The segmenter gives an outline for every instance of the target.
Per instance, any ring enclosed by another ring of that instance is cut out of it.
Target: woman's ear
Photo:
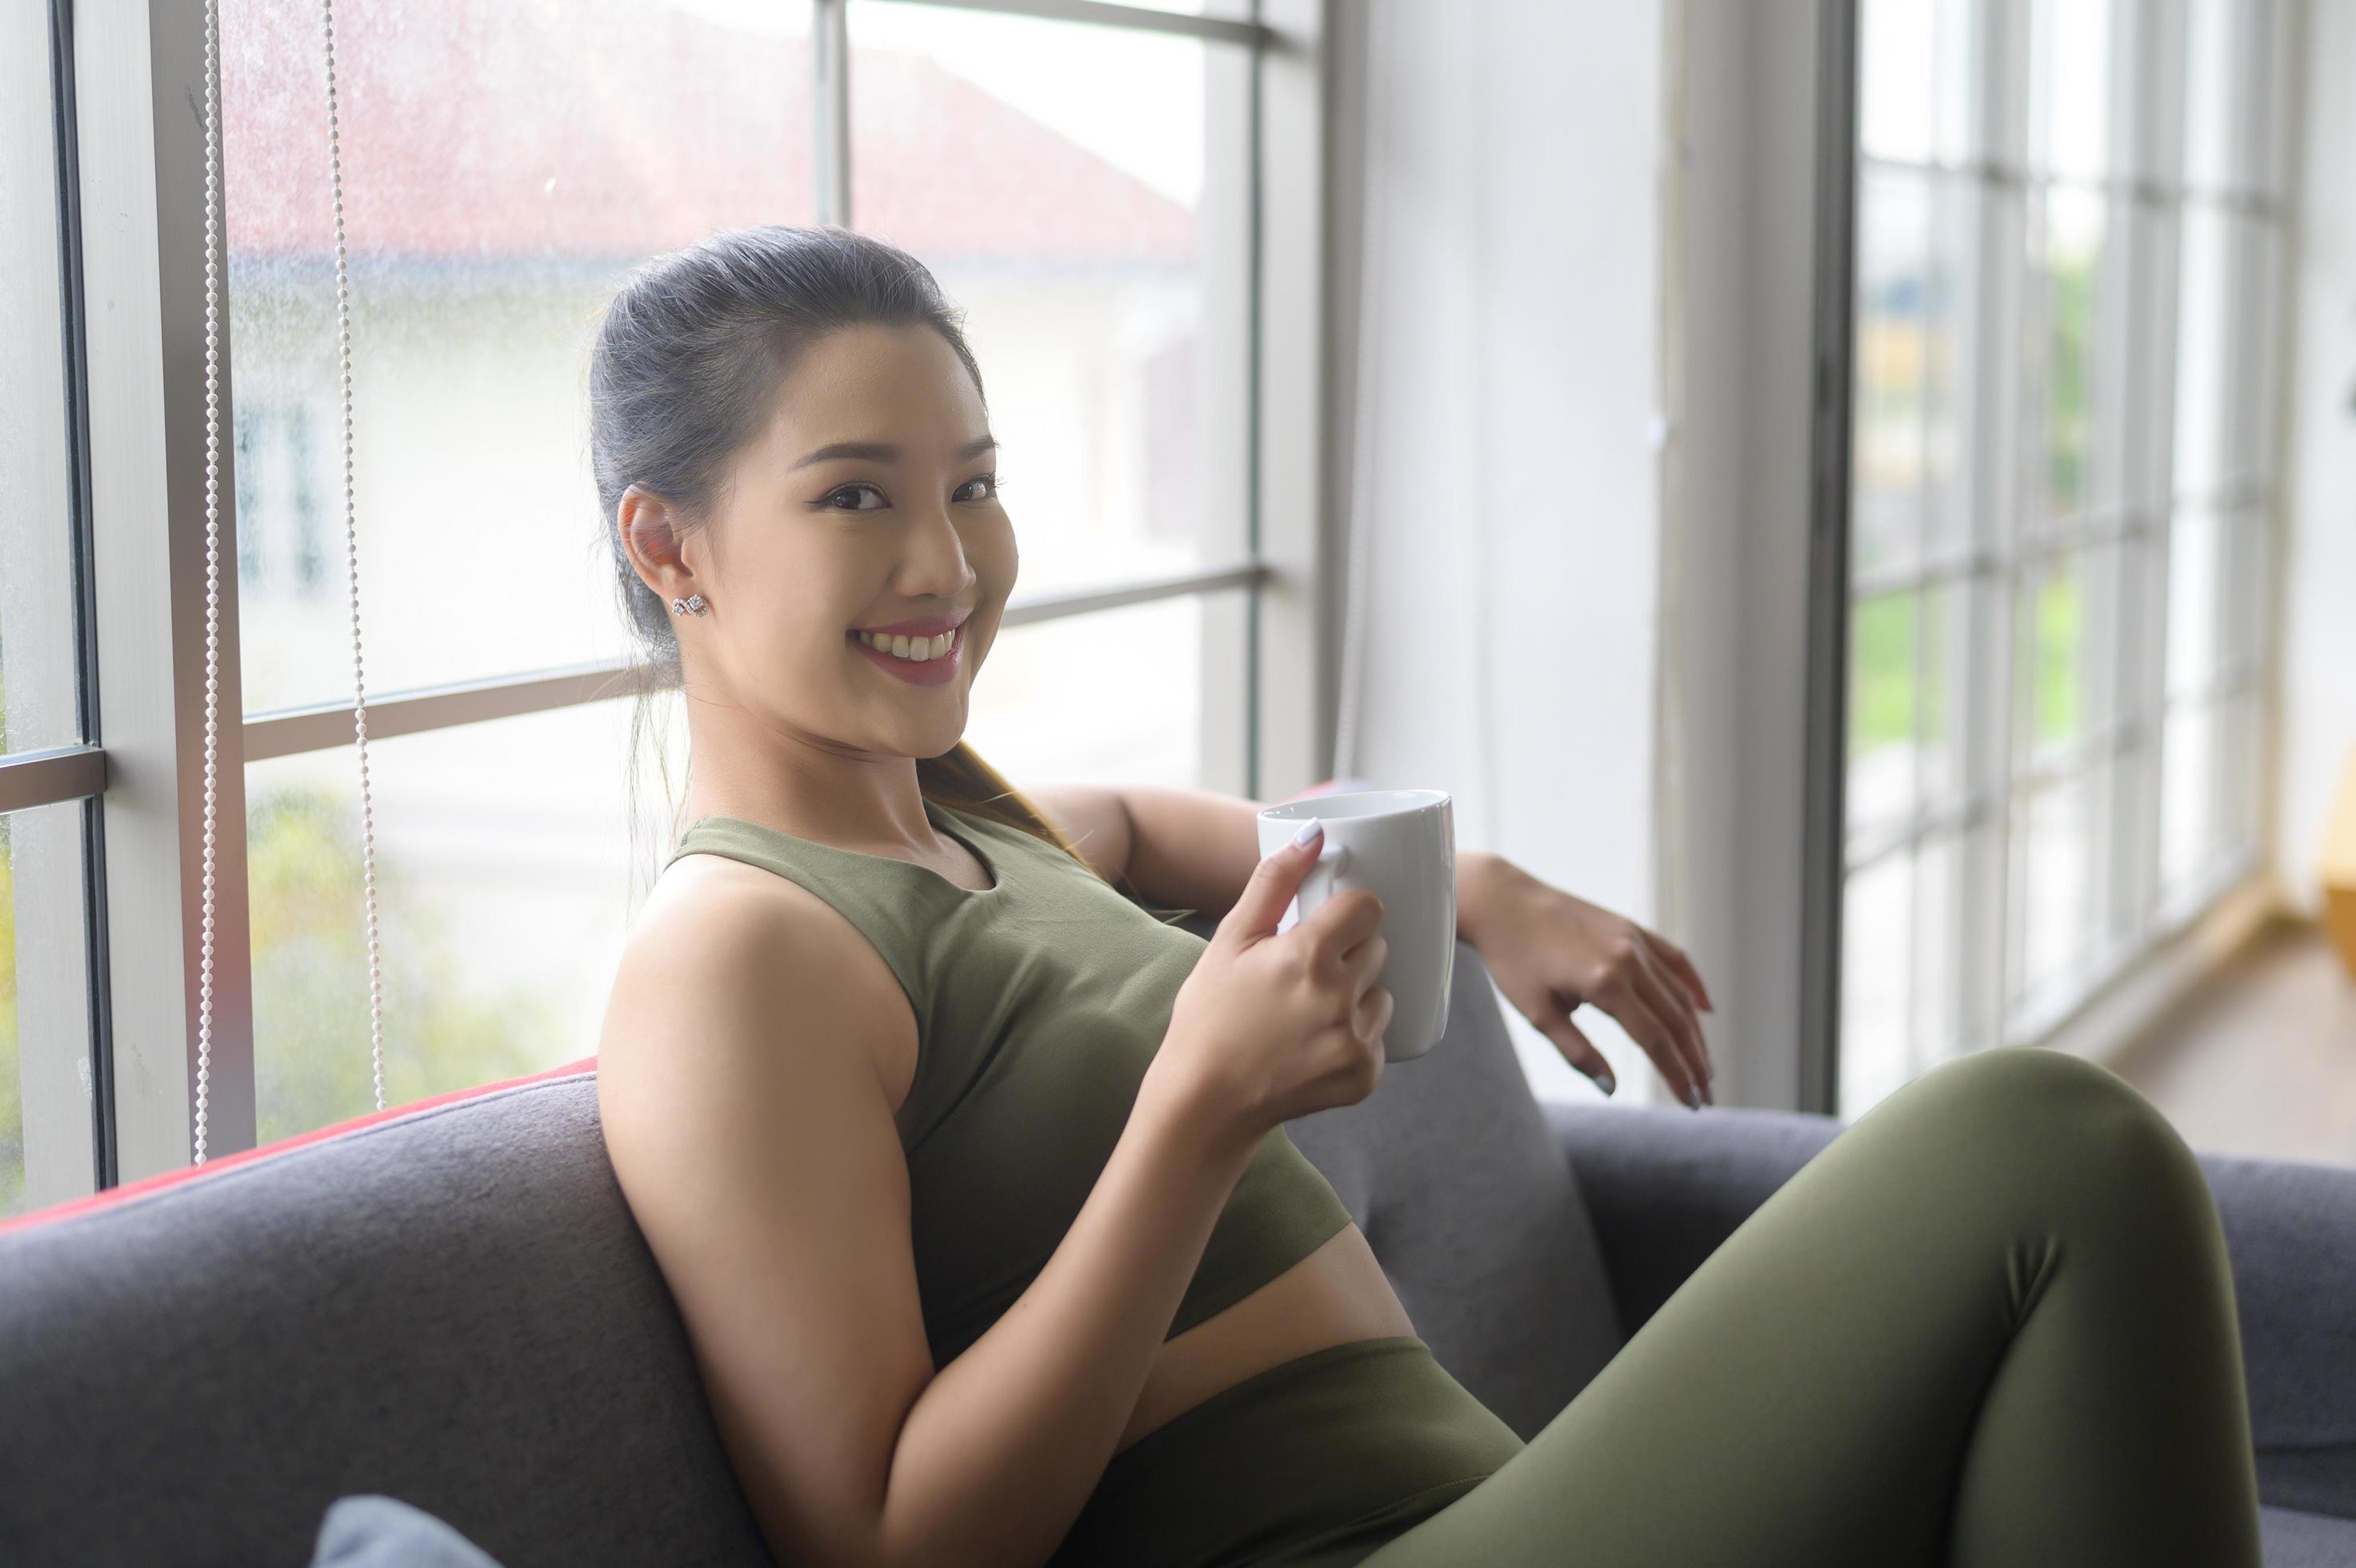
[[[694,591],[693,574],[683,560],[678,510],[669,501],[634,484],[624,491],[616,509],[617,532],[638,575],[659,596],[667,600]]]

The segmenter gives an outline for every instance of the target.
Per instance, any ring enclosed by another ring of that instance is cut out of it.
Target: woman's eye
[[[953,498],[961,500],[977,501],[990,499],[997,493],[997,475],[991,474],[976,478],[959,488]]]
[[[841,510],[866,510],[882,509],[886,503],[880,491],[871,485],[852,484],[841,487],[830,493],[826,499],[827,504]],[[872,498],[872,504],[862,501],[862,498]]]

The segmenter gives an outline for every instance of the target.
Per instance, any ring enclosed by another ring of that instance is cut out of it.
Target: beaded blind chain
[[[216,767],[218,736],[219,488],[219,357],[220,191],[220,188],[219,0],[206,0],[205,120],[207,659],[201,950],[198,1069],[193,1149],[195,1165],[205,1163],[207,1145],[216,850]],[[343,486],[355,689],[356,744],[359,764],[364,894],[370,982],[370,1019],[375,1109],[385,1110],[382,1045],[380,952],[373,868],[373,819],[368,767],[353,462],[354,436],[348,278],[334,52],[333,0],[322,0],[331,188],[333,197],[343,450]]]
[[[354,428],[349,297],[334,48],[333,0],[322,0],[331,183],[333,198],[343,453],[343,492],[346,521],[355,697],[356,747],[359,764],[364,899],[369,967],[371,1048],[375,1110],[385,1110],[381,1016],[382,991],[376,893],[373,871],[373,822],[368,764],[354,478]]]
[[[198,1069],[195,1101],[194,1163],[201,1166],[206,1157],[214,910],[218,679],[218,505],[219,489],[218,350],[220,192],[217,173],[220,136],[218,87],[218,0],[207,0],[205,75],[205,301],[207,610],[200,983]]]

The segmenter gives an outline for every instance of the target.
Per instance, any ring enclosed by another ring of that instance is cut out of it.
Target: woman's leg
[[[1959,1568],[2176,1564],[2253,1568],[2261,1564],[2254,1462],[2231,1279],[2216,1208],[2190,1150],[2158,1111],[2107,1069],[2043,1047],[2003,1047],[1945,1062],[1898,1090],[1843,1132],[1738,1229],[1554,1421],[1479,1487],[1374,1552],[1365,1568],[1494,1564],[1955,1564]]]

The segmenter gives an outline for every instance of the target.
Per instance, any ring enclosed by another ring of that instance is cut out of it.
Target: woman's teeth
[[[913,661],[924,661],[945,655],[952,644],[957,634],[953,631],[928,638],[920,637],[913,639],[905,635],[880,635],[854,629],[853,635],[873,650]]]

